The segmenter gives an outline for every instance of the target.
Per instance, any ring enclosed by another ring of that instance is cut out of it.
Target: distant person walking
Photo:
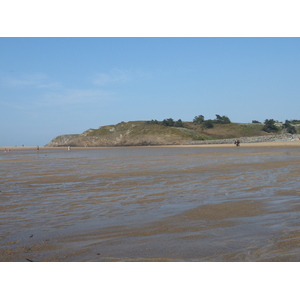
[[[39,146],[38,145],[36,149],[37,149],[38,152],[39,150]]]
[[[240,141],[238,140],[237,140],[233,143],[237,146],[241,145],[240,144]]]

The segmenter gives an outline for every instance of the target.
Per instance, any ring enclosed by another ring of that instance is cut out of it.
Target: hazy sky
[[[0,146],[38,145],[43,146],[56,136],[62,134],[81,133],[87,129],[127,121],[172,118],[190,122],[196,115],[203,114],[206,119],[215,118],[215,114],[226,115],[234,122],[250,122],[254,120],[263,121],[269,117],[281,121],[288,119],[300,119],[299,109],[300,91],[300,38],[106,38],[9,38],[1,37],[0,42],[0,91],[1,117]]]

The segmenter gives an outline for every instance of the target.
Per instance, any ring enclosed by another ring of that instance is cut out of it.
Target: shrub
[[[165,119],[162,121],[162,125],[167,126],[174,126],[175,122],[172,118],[167,118],[169,119]]]
[[[169,119],[164,119],[161,123],[162,125],[167,126],[182,127],[183,127],[183,123],[181,119],[180,119],[176,121],[175,121],[171,118],[167,118]]]
[[[275,120],[273,119],[266,119],[264,123],[264,125],[262,129],[264,131],[269,133],[272,132],[277,132],[279,130],[277,126],[275,124]]]
[[[204,121],[204,116],[202,115],[197,115],[199,116],[195,116],[193,120],[193,123],[196,124],[202,124]]]
[[[214,126],[213,122],[210,118],[209,120],[207,120],[203,122],[203,126],[206,128],[213,128]]]
[[[221,116],[216,114],[216,119],[212,121],[215,123],[218,124],[229,124],[231,123],[230,119],[226,116]]]
[[[296,119],[288,121],[292,124],[300,124],[300,120],[297,120]]]
[[[296,128],[292,125],[291,126],[291,122],[287,120],[286,120],[284,124],[282,126],[285,130],[286,128],[286,132],[289,133],[293,134],[297,133],[297,132]]]
[[[176,121],[174,125],[176,127],[183,127],[183,123],[181,119],[180,119]]]
[[[153,120],[145,122],[148,124],[158,124],[160,123],[156,120],[151,119]]]

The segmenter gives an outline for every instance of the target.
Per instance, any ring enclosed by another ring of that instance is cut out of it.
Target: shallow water
[[[215,148],[129,147],[79,150],[74,147],[70,152],[63,149],[32,151],[14,151],[0,154],[1,202],[0,261],[25,261],[29,259],[35,261],[300,261],[300,239],[299,222],[300,196],[299,175],[300,153],[299,148]]]

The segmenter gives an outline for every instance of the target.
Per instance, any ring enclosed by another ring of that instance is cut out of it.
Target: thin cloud
[[[61,84],[57,82],[52,82],[48,83],[44,83],[38,84],[35,86],[38,88],[45,89],[60,88],[61,86]]]
[[[36,73],[38,74],[31,74],[15,76],[10,76],[2,77],[0,81],[3,86],[11,88],[24,88],[28,87],[45,89],[48,88],[57,88],[61,86],[61,84],[57,82],[53,82],[49,81],[47,76],[44,74]]]
[[[98,73],[93,80],[93,84],[100,86],[104,86],[112,84],[117,84],[129,82],[131,79],[131,74],[127,71],[116,69],[114,69],[114,70],[108,73]]]
[[[43,110],[48,109],[66,109],[71,110],[76,107],[90,108],[102,106],[113,102],[118,100],[117,95],[113,92],[96,89],[61,89],[56,92],[44,92],[38,95],[30,97],[25,97],[17,101],[7,101],[4,99],[0,99],[1,105],[8,108],[13,111],[33,111],[41,109]]]
[[[86,89],[78,89],[74,90],[64,90],[59,93],[48,93],[43,95],[35,105],[42,106],[65,106],[83,104],[95,104],[93,105],[109,102],[115,99],[115,94],[112,92],[104,91],[100,90]]]

